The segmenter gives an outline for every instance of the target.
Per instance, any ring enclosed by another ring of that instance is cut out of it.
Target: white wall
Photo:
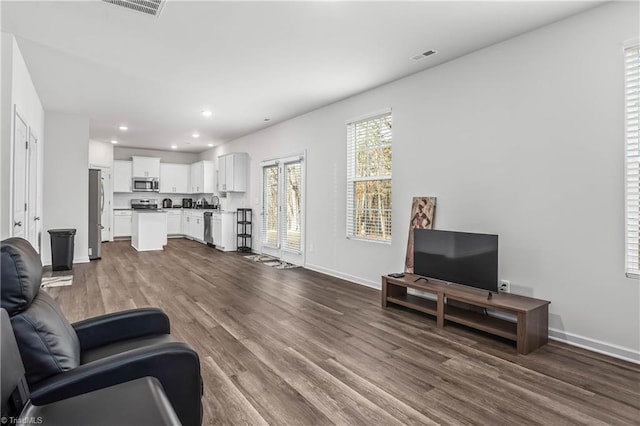
[[[183,164],[191,164],[199,161],[198,154],[191,153],[144,149],[120,147],[115,147],[114,154],[114,160],[130,160],[132,156],[139,156],[160,157],[161,162]]]
[[[12,231],[12,180],[13,134],[14,108],[30,128],[31,133],[36,137],[40,148],[38,152],[39,201],[38,214],[42,218],[42,151],[44,143],[44,110],[21,53],[13,35],[2,32],[1,70],[2,78],[1,114],[2,126],[1,136],[0,185],[0,240],[9,237]]]
[[[110,143],[106,143],[94,140],[89,140],[88,154],[89,158],[88,164],[90,168],[92,166],[99,167],[112,167],[114,156],[114,146]]]
[[[623,71],[622,42],[639,35],[638,3],[616,3],[605,5],[412,76],[271,127],[200,154],[203,159],[230,152],[250,153],[250,189],[245,198],[257,212],[260,207],[260,160],[307,150],[307,267],[379,288],[381,274],[403,269],[412,196],[437,196],[436,229],[497,233],[500,239],[500,278],[512,280],[512,292],[550,300],[550,329],[553,337],[640,362],[640,294],[638,281],[624,278],[623,233]],[[346,120],[385,108],[393,107],[393,240],[390,245],[345,239],[346,155]]]
[[[88,262],[88,169],[89,121],[88,117],[49,111],[47,111],[45,118],[45,137],[47,142],[44,151],[44,231],[60,228],[76,228],[75,242],[74,263]],[[43,236],[43,262],[46,266],[51,264],[51,252],[50,239],[48,233]]]
[[[11,209],[11,164],[12,152],[11,148],[12,142],[12,102],[11,95],[13,51],[13,45],[14,41],[12,36],[2,33],[0,55],[0,79],[1,83],[0,106],[0,119],[1,117],[0,135],[0,239],[5,239],[11,235],[10,215]]]

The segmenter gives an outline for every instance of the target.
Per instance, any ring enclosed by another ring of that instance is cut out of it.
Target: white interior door
[[[28,179],[27,226],[28,239],[36,250],[40,253],[41,243],[41,223],[38,211],[39,207],[38,203],[39,191],[39,187],[38,182],[39,178],[38,169],[38,151],[39,149],[38,140],[30,127],[29,132],[28,157],[29,166],[28,169]]]
[[[12,179],[12,236],[18,237],[27,238],[27,229],[28,225],[27,214],[27,191],[28,153],[28,126],[16,111],[14,111],[14,121]]]
[[[305,178],[304,155],[274,160],[263,164],[263,198],[262,221],[262,252],[277,257],[284,261],[299,265],[304,265],[305,229],[304,225],[305,201]]]

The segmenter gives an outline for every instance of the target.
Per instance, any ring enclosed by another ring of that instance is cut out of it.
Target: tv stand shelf
[[[404,306],[436,317],[438,327],[444,327],[447,321],[463,325],[511,340],[516,342],[518,354],[526,354],[546,344],[548,340],[548,301],[504,293],[493,294],[488,298],[489,292],[471,287],[425,280],[416,275],[406,274],[403,278],[382,277],[382,308],[392,304]],[[516,322],[510,321],[461,308],[450,302],[462,302],[469,305],[515,315]],[[438,300],[431,300],[406,293],[409,288],[429,293],[435,296]]]

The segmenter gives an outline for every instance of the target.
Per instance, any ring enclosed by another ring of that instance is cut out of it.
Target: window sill
[[[626,274],[625,272],[626,277],[632,279],[640,279],[640,274],[636,273],[631,273],[627,272]]]

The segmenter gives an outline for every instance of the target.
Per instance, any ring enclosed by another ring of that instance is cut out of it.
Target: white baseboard
[[[304,265],[304,268],[342,279],[362,285],[380,290],[381,288],[381,282],[379,281],[377,282],[358,277],[333,270],[319,266],[308,263]]]
[[[578,347],[633,363],[640,364],[640,352],[632,349],[601,341],[582,336],[572,333],[551,328],[549,330],[549,339],[562,342]]]
[[[572,333],[550,328],[549,331],[549,339],[562,342],[567,344],[633,363],[640,364],[640,351],[593,339]],[[381,288],[381,283],[354,276],[312,264],[305,264],[305,268],[362,285],[380,290]],[[514,320],[510,317],[502,319]]]

